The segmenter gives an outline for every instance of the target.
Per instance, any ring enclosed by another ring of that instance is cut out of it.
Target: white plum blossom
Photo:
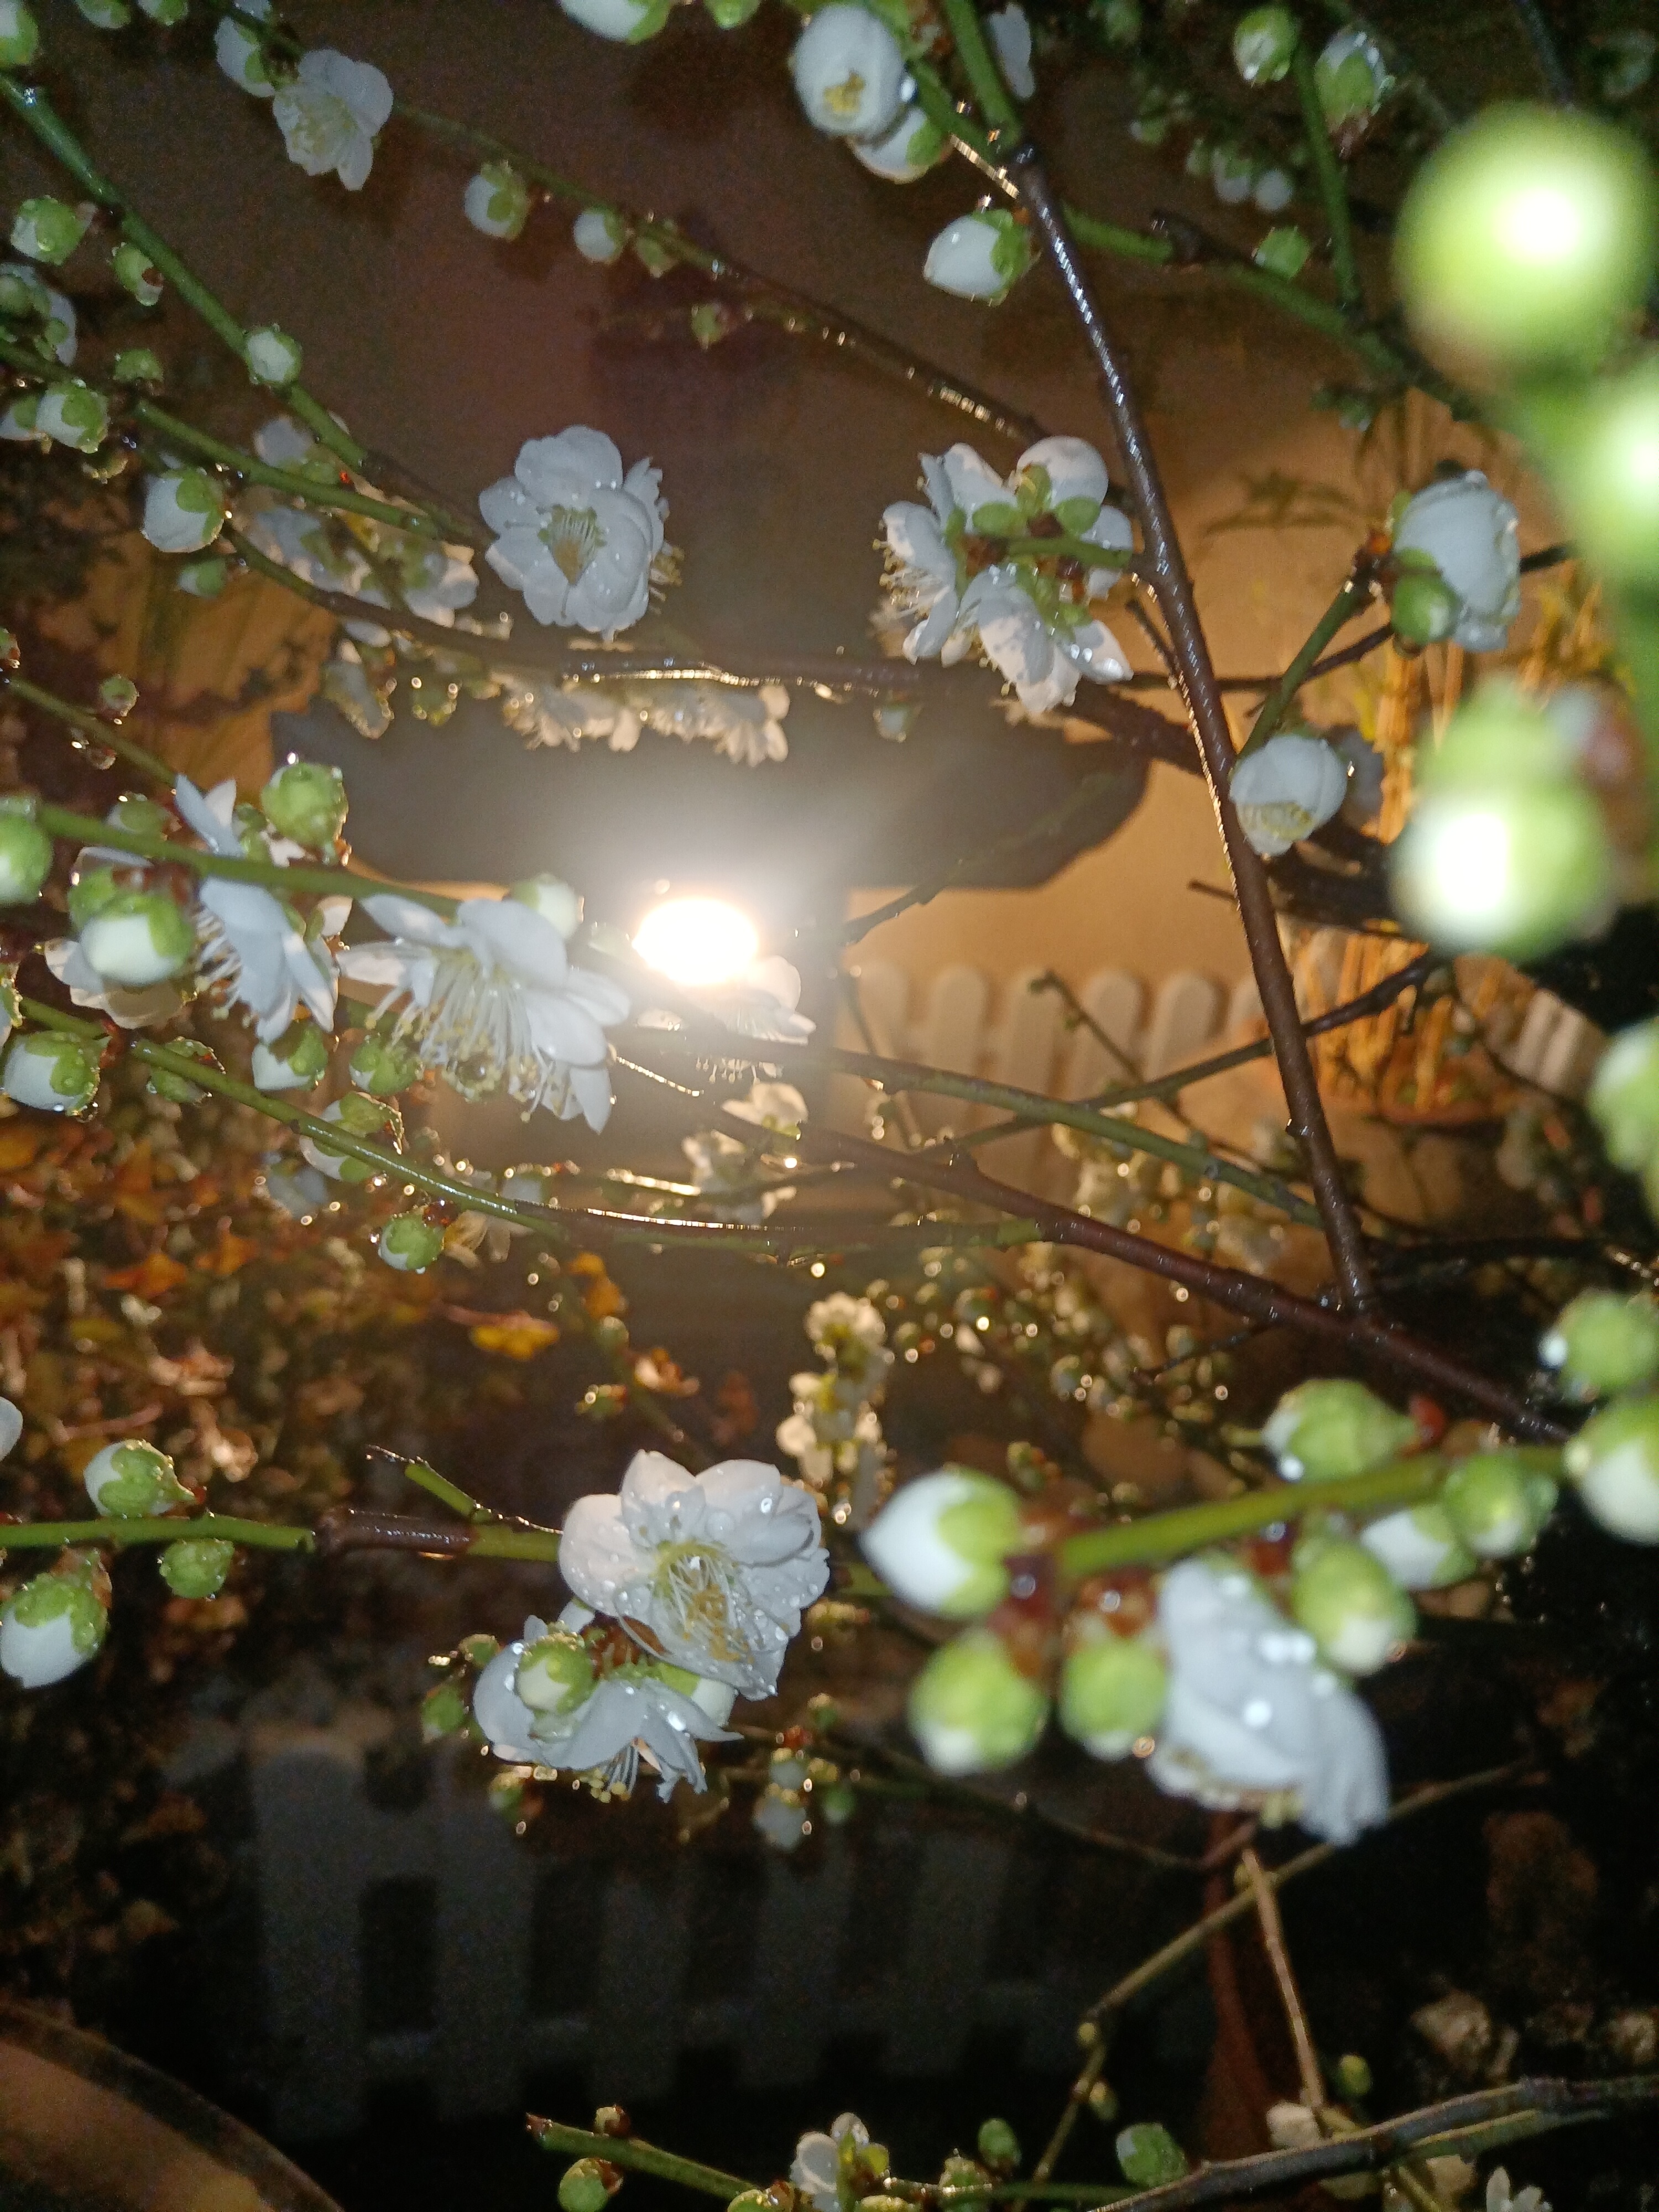
[[[654,681],[635,687],[629,696],[643,726],[687,742],[703,738],[712,743],[716,751],[739,765],[755,767],[787,758],[788,743],[781,724],[791,706],[788,687],[780,684],[746,687],[699,682]]]
[[[638,43],[656,34],[665,22],[670,0],[559,0],[563,12],[572,20],[594,33],[618,42]]]
[[[793,50],[790,62],[795,88],[810,122],[826,134],[855,139],[878,138],[890,129],[910,88],[903,54],[892,32],[871,10],[846,0],[831,0],[811,15]]]
[[[1165,1577],[1159,1601],[1158,1628],[1169,1660],[1169,1690],[1164,1717],[1147,1770],[1160,1789],[1219,1810],[1246,1806],[1297,1820],[1315,1835],[1343,1844],[1385,1818],[1389,1806],[1386,1761],[1381,1735],[1367,1707],[1317,1662],[1313,1639],[1276,1610],[1249,1575],[1230,1562],[1194,1559],[1181,1563]]]
[[[502,720],[532,746],[564,747],[578,752],[586,741],[605,739],[612,751],[630,752],[636,747],[642,726],[639,714],[609,691],[589,685],[563,685],[551,678],[534,683],[515,678],[504,688],[498,702]]]
[[[1008,0],[1008,4],[985,18],[1003,78],[1016,98],[1024,100],[1032,99],[1036,88],[1031,67],[1032,35],[1029,19],[1018,0]]]
[[[942,456],[922,455],[923,478],[930,505],[898,501],[885,509],[887,614],[907,627],[901,649],[909,660],[939,658],[949,665],[976,645],[1015,687],[1022,708],[1037,714],[1072,702],[1080,675],[1101,682],[1121,681],[1129,672],[1129,664],[1109,630],[1089,613],[1089,602],[1110,588],[1119,571],[1105,566],[1064,580],[1044,574],[1040,558],[972,566],[999,538],[1025,539],[1031,523],[1045,517],[1070,537],[1110,552],[1129,550],[1133,533],[1126,515],[1105,501],[1108,477],[1099,454],[1081,439],[1050,437],[1027,449],[1007,481],[999,477],[970,447],[958,443]]]
[[[607,637],[638,621],[648,609],[653,563],[663,550],[665,504],[659,496],[660,472],[642,460],[624,473],[618,448],[605,434],[578,425],[553,436],[527,441],[521,447],[512,477],[501,479],[479,495],[480,513],[497,537],[484,556],[506,583],[522,592],[531,612],[540,623],[580,628]]]
[[[268,1043],[286,1031],[301,1002],[323,1030],[332,1030],[337,985],[332,963],[322,946],[309,945],[296,920],[270,890],[256,884],[205,876],[198,892],[197,921],[202,981],[248,1008],[260,1041]],[[224,857],[242,857],[242,844],[235,823],[236,785],[228,778],[204,794],[182,774],[175,782],[174,799],[180,817],[211,851]]]
[[[760,1041],[804,1042],[812,1035],[817,1024],[798,1011],[801,981],[799,971],[781,956],[773,955],[753,963],[740,976],[723,985],[688,992],[686,995],[713,1015],[734,1034]]]
[[[243,517],[242,528],[258,550],[313,586],[360,599],[367,607],[389,609],[390,602],[368,558],[348,529],[322,513],[292,506],[261,507]],[[395,577],[401,602],[410,613],[445,628],[453,627],[457,611],[471,606],[478,589],[469,549],[453,550],[390,528],[377,534],[374,550],[382,566]],[[262,437],[288,466],[312,451],[308,440],[297,455],[278,429],[289,418],[280,417],[256,435],[256,450]],[[387,643],[388,634],[381,625],[367,622],[347,624],[354,637],[366,645]]]
[[[810,1492],[764,1462],[729,1460],[692,1475],[661,1454],[641,1450],[631,1462],[617,1494],[597,1493],[578,1498],[565,1517],[559,1565],[567,1583],[582,1603],[617,1617],[669,1660],[752,1697],[773,1692],[787,1643],[799,1631],[801,1609],[820,1596],[830,1575],[817,1505]]]
[[[945,135],[918,106],[907,103],[887,131],[875,139],[856,139],[848,142],[854,156],[869,173],[890,182],[907,183],[916,181],[943,158],[949,143]]]
[[[746,1121],[770,1133],[789,1138],[797,1137],[808,1115],[807,1103],[799,1091],[788,1083],[756,1080],[745,1098],[724,1101],[724,1111],[732,1117]],[[876,1341],[884,1340],[885,1332],[878,1315],[877,1321],[881,1332]]]
[[[1502,650],[1520,607],[1518,515],[1513,504],[1492,488],[1483,472],[1474,470],[1431,483],[1410,500],[1395,526],[1394,553],[1425,556],[1462,602],[1451,637],[1468,651],[1487,653]]]
[[[216,57],[219,68],[239,87],[258,99],[272,99],[277,88],[265,61],[263,44],[255,33],[228,15],[221,15],[215,32]],[[238,13],[268,21],[271,9],[271,0],[239,0]]]
[[[374,65],[354,61],[336,50],[325,48],[306,52],[301,58],[295,76],[276,90],[273,111],[290,160],[312,176],[337,173],[346,190],[360,191],[370,174],[377,137],[391,114],[393,97],[387,77]]]
[[[1245,836],[1256,852],[1267,859],[1281,855],[1341,811],[1349,791],[1346,761],[1323,738],[1305,732],[1280,732],[1255,750],[1243,753],[1233,765],[1229,793]]]
[[[584,209],[574,219],[572,232],[573,241],[581,257],[597,264],[608,265],[615,263],[627,248],[627,229],[619,217],[608,209],[595,206]]]
[[[229,512],[215,480],[204,469],[187,467],[170,470],[150,479],[147,486],[142,528],[144,538],[160,550],[172,555],[202,552],[218,538]]]
[[[795,2189],[809,2198],[816,2212],[838,2212],[841,2146],[849,2137],[856,2150],[868,2148],[871,2140],[867,2129],[855,2115],[845,2112],[833,2122],[830,2132],[808,2131],[799,2138],[789,2178]]]
[[[405,1002],[398,1030],[416,1036],[424,1065],[441,1073],[463,1097],[477,1098],[502,1089],[528,1108],[544,1106],[565,1119],[580,1112],[594,1129],[604,1127],[611,1103],[605,1028],[626,1018],[629,1002],[621,987],[605,976],[571,964],[561,932],[540,915],[513,899],[474,898],[461,902],[452,921],[401,896],[390,894],[366,899],[367,911],[388,934],[388,940],[352,946],[340,955],[341,972],[381,991],[380,1014],[398,1000]]]

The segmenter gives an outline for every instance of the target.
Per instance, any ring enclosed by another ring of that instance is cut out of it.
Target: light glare
[[[680,897],[665,901],[647,913],[633,940],[635,951],[645,963],[684,988],[708,987],[727,981],[742,974],[756,959],[759,942],[753,925],[738,908],[721,900],[705,897]]]

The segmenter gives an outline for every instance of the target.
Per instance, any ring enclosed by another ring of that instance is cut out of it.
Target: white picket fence
[[[256,2041],[268,2132],[287,2141],[354,2130],[376,2084],[423,2084],[442,2118],[514,2111],[538,2074],[581,2072],[594,2099],[642,2100],[670,2090],[683,2051],[727,2051],[745,2088],[811,2081],[830,2045],[851,2036],[877,2046],[884,2069],[897,2079],[948,2074],[976,2030],[994,2029],[1011,2067],[1065,2068],[1078,2009],[1094,1992],[1066,1955],[999,1972],[994,1940],[1011,1886],[1041,1883],[1040,1863],[991,1832],[921,1820],[902,1808],[863,1813],[851,1831],[817,1838],[798,1860],[686,1850],[641,1863],[606,1854],[567,1857],[527,1850],[478,1790],[458,1785],[456,1753],[434,1753],[427,1800],[408,1812],[379,1808],[363,1789],[361,1731],[347,1714],[331,1728],[253,1729],[246,1751],[262,1966]]]

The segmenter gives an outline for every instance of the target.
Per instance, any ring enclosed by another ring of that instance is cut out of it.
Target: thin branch
[[[171,790],[175,781],[175,771],[157,757],[94,713],[79,708],[16,674],[0,673],[0,680],[9,693],[68,725],[85,744],[104,748]]]
[[[1322,2075],[1287,1945],[1276,1896],[1254,1848],[1245,1848],[1240,1860],[1257,1913],[1263,1945],[1271,1966],[1289,2027],[1297,2065],[1302,2102],[1316,2116],[1323,2111],[1327,2101]]]
[[[1541,79],[1553,102],[1563,107],[1571,107],[1576,102],[1575,87],[1539,0],[1511,0],[1511,3]]]

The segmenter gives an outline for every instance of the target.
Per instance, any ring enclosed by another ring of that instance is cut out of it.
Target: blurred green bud
[[[1296,1552],[1290,1608],[1293,1617],[1314,1639],[1325,1662],[1349,1674],[1362,1675],[1376,1671],[1413,1634],[1416,1615],[1410,1600],[1374,1552],[1357,1542],[1327,1537],[1305,1538]]]
[[[10,234],[11,247],[28,258],[57,266],[67,259],[83,237],[90,222],[90,215],[52,196],[27,198],[19,206]]]
[[[1021,2148],[1013,2130],[1006,2120],[992,2117],[982,2123],[978,2131],[976,2145],[980,2158],[994,2171],[1007,2173],[1014,2172],[1021,2162]]]
[[[1435,568],[1411,568],[1400,574],[1390,596],[1390,619],[1396,636],[1409,646],[1424,647],[1446,640],[1455,628],[1463,604],[1461,596]]]
[[[621,2184],[619,2171],[605,2160],[583,2157],[568,2167],[559,2181],[557,2195],[561,2212],[601,2212]]]
[[[444,1231],[416,1212],[406,1212],[392,1216],[380,1229],[377,1239],[377,1249],[381,1261],[397,1271],[422,1273],[439,1260],[444,1249]]]
[[[530,1646],[523,1652],[515,1674],[514,1687],[520,1700],[534,1712],[556,1715],[569,1711],[591,1696],[596,1680],[593,1656],[579,1636],[556,1630]]]
[[[494,161],[484,163],[466,185],[464,195],[464,211],[468,221],[486,236],[507,240],[516,240],[521,234],[532,209],[531,190],[525,179],[507,161]]]
[[[1258,243],[1252,258],[1257,266],[1287,281],[1293,281],[1304,268],[1311,250],[1310,243],[1305,234],[1296,225],[1285,225],[1271,228]]]
[[[106,863],[86,867],[83,855],[71,878],[67,902],[70,917],[77,930],[82,930],[102,908],[122,895],[125,886],[116,866]],[[123,872],[137,864],[124,861],[120,865]]]
[[[167,894],[155,891],[126,890],[105,902],[81,931],[80,945],[87,961],[102,979],[125,988],[143,989],[177,974],[191,958],[197,943],[192,921]]]
[[[1628,1171],[1640,1173],[1659,1157],[1659,1022],[1658,1018],[1620,1031],[1598,1064],[1586,1102],[1613,1164]]]
[[[191,596],[208,599],[217,598],[224,588],[229,575],[228,562],[222,556],[211,556],[184,562],[176,572],[173,580],[175,588]]]
[[[95,1510],[103,1517],[142,1518],[167,1513],[177,1506],[194,1504],[192,1493],[177,1481],[172,1458],[146,1442],[126,1440],[106,1445],[96,1453],[83,1470],[82,1481]]]
[[[1409,1415],[1396,1412],[1358,1382],[1342,1378],[1314,1380],[1298,1386],[1280,1398],[1261,1434],[1285,1480],[1321,1481],[1361,1474],[1385,1465],[1418,1440],[1417,1425]]]
[[[988,2200],[994,2179],[977,2160],[958,2153],[952,2153],[942,2162],[938,2185],[957,2199],[976,2196]]]
[[[1659,252],[1653,171],[1640,144],[1627,133],[1583,110],[1510,106],[1490,107],[1444,140],[1418,172],[1402,207],[1395,243],[1396,278],[1414,330],[1431,345],[1511,374],[1557,365],[1582,368],[1596,362],[1642,308]]]
[[[24,1583],[0,1609],[0,1669],[25,1687],[44,1686],[62,1680],[94,1657],[103,1644],[107,1628],[107,1578],[98,1577],[92,1567],[64,1564],[84,1557],[69,1553],[57,1566]]]
[[[1041,1686],[1018,1670],[1000,1638],[987,1629],[971,1629],[933,1653],[912,1683],[908,1702],[909,1724],[929,1764],[938,1771],[957,1775],[997,1770],[1018,1763],[1036,1745],[1047,1715],[1047,1700]]]
[[[704,0],[709,15],[719,27],[726,30],[740,27],[752,18],[758,10],[761,0]]]
[[[96,1094],[100,1079],[100,1054],[97,1047],[83,1045],[74,1039],[52,1033],[35,1032],[13,1037],[0,1066],[0,1089],[15,1103],[47,1111],[79,1113],[88,1106]]]
[[[1594,385],[1582,396],[1556,477],[1556,485],[1574,540],[1586,559],[1613,583],[1650,588],[1659,583],[1659,356],[1649,356],[1624,374]]]
[[[111,254],[112,269],[120,286],[143,307],[155,306],[161,297],[163,288],[160,276],[142,248],[126,240],[117,243]]]
[[[40,48],[39,28],[33,14],[21,0],[0,0],[0,69],[27,68],[35,58]]]
[[[166,1547],[159,1561],[160,1572],[171,1590],[179,1597],[199,1601],[215,1599],[221,1594],[234,1560],[235,1546],[223,1539],[199,1538],[185,1540]]]
[[[1009,1580],[1002,1562],[1025,1542],[1018,1497],[1007,1486],[969,1470],[949,1467],[903,1486],[863,1534],[863,1549],[875,1570],[903,1601],[954,1620],[974,1619],[991,1610],[1006,1593]]]
[[[515,902],[526,906],[556,929],[561,937],[568,941],[580,927],[583,909],[582,896],[556,876],[544,874],[513,884],[508,895]]]
[[[159,386],[165,381],[165,369],[159,355],[148,346],[123,349],[114,358],[109,371],[112,380],[122,385],[152,385]]]
[[[1445,1507],[1437,1500],[1431,1500],[1374,1521],[1364,1529],[1359,1540],[1383,1565],[1402,1589],[1409,1591],[1444,1588],[1466,1579],[1476,1571],[1477,1559],[1461,1538]]]
[[[53,856],[53,840],[21,805],[0,805],[0,904],[25,904],[35,900],[51,871]]]
[[[1158,1653],[1141,1639],[1118,1636],[1097,1615],[1084,1613],[1073,1617],[1059,1681],[1058,1717],[1064,1730],[1097,1759],[1117,1759],[1127,1755],[1139,1740],[1154,1733],[1162,1717],[1167,1692],[1167,1672]]]
[[[330,1054],[329,1040],[313,1022],[295,1023],[272,1045],[256,1044],[252,1057],[252,1079],[257,1088],[268,1092],[290,1089],[311,1089],[327,1069]]]
[[[1556,1502],[1557,1488],[1553,1472],[1560,1465],[1559,1455],[1550,1451],[1537,1453],[1511,1447],[1476,1455],[1455,1465],[1443,1487],[1441,1498],[1462,1542],[1480,1559],[1513,1557],[1529,1549]]]
[[[123,793],[109,809],[104,819],[112,826],[144,836],[160,838],[170,836],[177,825],[176,818],[166,806],[142,793]]]
[[[363,1037],[352,1053],[348,1070],[353,1085],[373,1097],[391,1097],[408,1088],[420,1074],[420,1057],[404,1045],[372,1031]]]
[[[1616,1401],[1595,1414],[1565,1448],[1565,1462],[1587,1510],[1606,1530],[1631,1542],[1659,1544],[1659,1396],[1646,1393]]]
[[[247,331],[245,347],[245,358],[251,380],[260,386],[279,388],[292,383],[300,373],[302,364],[302,349],[298,341],[275,325]]]
[[[1648,1296],[1626,1297],[1612,1291],[1590,1291],[1581,1294],[1565,1307],[1540,1343],[1540,1358],[1547,1366],[1558,1370],[1562,1395],[1583,1401],[1628,1389],[1659,1377],[1659,1304]]]
[[[1239,74],[1248,85],[1269,84],[1280,81],[1288,74],[1298,39],[1297,26],[1289,9],[1279,4],[1255,8],[1238,20],[1232,36],[1232,55]]]
[[[260,805],[266,819],[279,834],[315,852],[331,849],[343,827],[349,805],[340,769],[329,763],[290,758],[268,781],[260,794]]]
[[[466,1725],[470,1717],[470,1707],[462,1680],[450,1675],[428,1692],[422,1699],[420,1722],[422,1741],[429,1744],[459,1734]]]
[[[1381,106],[1393,82],[1376,41],[1364,31],[1351,28],[1336,33],[1322,50],[1314,64],[1315,82],[1328,133],[1345,151],[1357,140]]]
[[[1139,2188],[1151,2188],[1181,2179],[1189,2169],[1186,2157],[1167,2130],[1157,2123],[1139,2123],[1123,2130],[1116,2137],[1116,2154],[1125,2179]]]
[[[1348,2053],[1339,2057],[1335,2069],[1336,2084],[1343,2098],[1350,2101],[1364,2100],[1370,2095],[1373,2087],[1372,2070],[1361,2055]]]
[[[98,687],[99,708],[118,721],[124,719],[137,704],[140,695],[137,684],[130,677],[121,674],[112,674],[103,678]]]
[[[1131,46],[1138,40],[1144,24],[1140,0],[1095,0],[1091,12],[1099,25],[1107,44],[1115,46]]]

